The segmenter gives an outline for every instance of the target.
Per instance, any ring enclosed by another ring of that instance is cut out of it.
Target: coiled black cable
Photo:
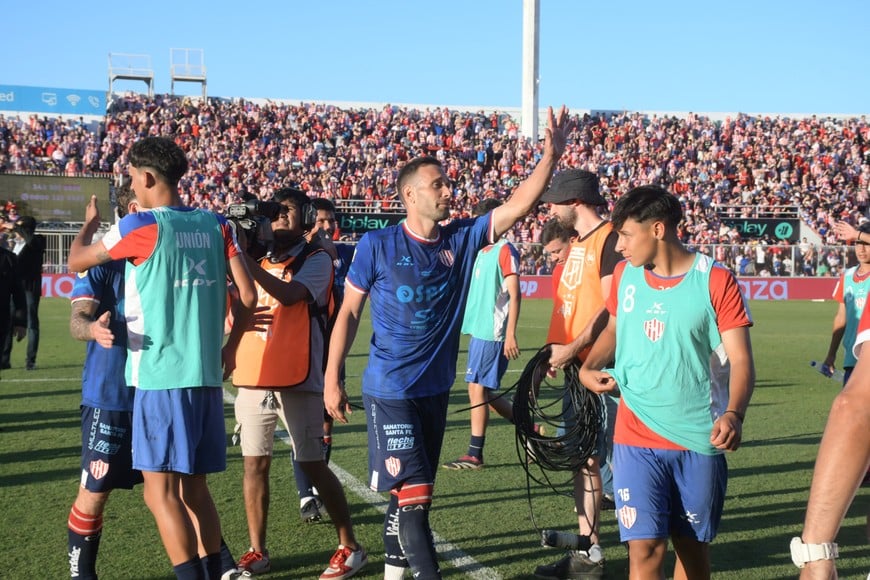
[[[596,450],[601,423],[601,406],[600,397],[584,388],[579,381],[579,365],[574,361],[563,369],[564,381],[558,381],[548,376],[549,370],[550,348],[547,344],[539,350],[527,364],[516,385],[513,402],[513,412],[516,436],[517,453],[528,477],[540,484],[549,485],[555,492],[571,495],[573,476]],[[565,472],[567,476],[565,483],[554,482],[549,472]],[[571,488],[565,491],[557,489],[571,483]],[[543,426],[543,435],[535,426]],[[533,472],[532,466],[539,468]]]

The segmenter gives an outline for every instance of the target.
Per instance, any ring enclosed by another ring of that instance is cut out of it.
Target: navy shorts
[[[363,400],[367,415],[369,455],[370,488],[376,491],[386,491],[408,484],[433,484],[435,479],[445,430],[449,392],[437,395],[412,399],[385,399],[363,394]]]
[[[163,390],[150,390],[136,389],[133,418],[133,443],[134,467],[143,471],[154,472],[176,472],[184,474],[203,474],[224,471],[226,467],[226,439],[222,387],[194,387]]]
[[[500,388],[500,382],[507,369],[508,361],[504,354],[504,343],[499,341],[489,341],[471,337],[468,347],[468,358],[467,369],[465,378],[466,382],[478,384],[489,389],[496,390]]]
[[[617,517],[621,541],[645,539],[662,539],[677,535],[708,543],[715,538],[722,514],[727,483],[727,463],[723,454],[705,455],[693,451],[654,449],[617,444],[613,452],[613,479]]]
[[[114,489],[132,489],[134,485],[142,482],[142,473],[132,468],[132,411],[111,411],[82,405],[81,410],[82,442],[81,465],[81,486],[93,493],[107,493]]]

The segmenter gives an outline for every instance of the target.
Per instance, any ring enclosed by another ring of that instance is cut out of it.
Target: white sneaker
[[[337,550],[330,560],[329,567],[320,575],[320,580],[343,580],[352,576],[367,564],[367,554],[361,545],[356,551],[340,544]]]

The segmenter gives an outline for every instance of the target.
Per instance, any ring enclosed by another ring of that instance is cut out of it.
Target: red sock
[[[103,520],[102,515],[89,515],[82,512],[73,505],[68,520],[68,528],[77,534],[84,536],[91,536],[99,534],[102,528],[102,524]]]

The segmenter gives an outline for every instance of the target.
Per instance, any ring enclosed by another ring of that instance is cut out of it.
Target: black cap
[[[599,180],[595,174],[585,170],[571,169],[558,173],[553,177],[549,188],[541,197],[541,201],[548,203],[562,203],[576,200],[589,205],[605,205],[608,201],[599,193]]]

